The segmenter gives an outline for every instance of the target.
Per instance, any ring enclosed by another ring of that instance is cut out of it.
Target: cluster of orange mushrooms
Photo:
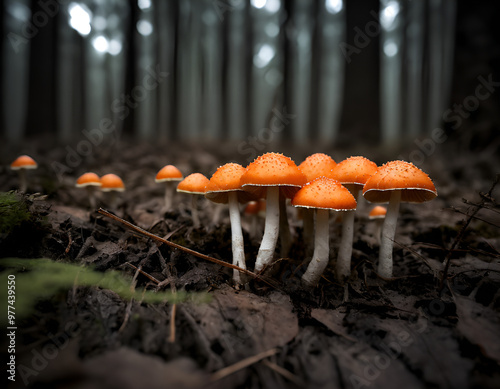
[[[261,272],[273,263],[278,236],[283,244],[290,240],[288,222],[286,214],[287,199],[291,200],[291,205],[303,210],[304,235],[306,240],[314,235],[314,246],[312,258],[302,276],[302,282],[308,286],[316,286],[329,262],[329,211],[342,212],[342,234],[336,262],[336,276],[341,283],[350,276],[355,212],[361,197],[371,203],[388,203],[387,209],[375,206],[370,216],[374,218],[386,216],[381,226],[378,273],[382,278],[391,278],[393,270],[393,246],[400,202],[419,203],[431,200],[438,194],[429,176],[411,163],[403,161],[392,161],[380,166],[361,156],[351,157],[337,163],[328,155],[317,153],[307,157],[298,167],[290,157],[277,153],[267,153],[258,157],[246,167],[231,162],[219,167],[210,179],[199,173],[194,173],[184,178],[181,172],[173,165],[164,166],[156,176],[156,183],[166,183],[165,202],[167,208],[171,207],[175,181],[179,183],[176,191],[203,195],[212,202],[228,204],[232,236],[233,264],[245,270],[246,265],[239,204],[265,199],[265,227],[255,264],[255,272]],[[103,190],[120,190],[124,185],[116,175],[107,175],[100,178],[93,173],[86,173],[77,180],[77,186],[100,185]],[[233,278],[236,283],[242,283],[240,271],[234,269]],[[196,207],[192,206],[193,224],[199,224]]]

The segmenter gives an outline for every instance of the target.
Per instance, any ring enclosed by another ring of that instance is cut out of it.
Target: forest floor
[[[346,287],[337,284],[333,270],[342,225],[336,221],[330,222],[331,262],[318,287],[311,291],[299,284],[305,252],[301,223],[291,206],[288,211],[293,240],[292,251],[274,265],[271,284],[257,279],[240,288],[232,284],[232,270],[153,241],[88,207],[86,192],[73,186],[77,176],[87,170],[102,174],[113,172],[122,176],[127,187],[114,206],[106,196],[99,197],[99,205],[133,224],[180,245],[226,261],[231,262],[231,234],[227,212],[224,208],[219,222],[212,222],[216,207],[203,197],[197,200],[202,226],[194,229],[190,215],[190,196],[178,192],[172,210],[163,210],[163,188],[154,182],[154,175],[165,164],[174,163],[185,175],[198,171],[210,177],[218,165],[231,161],[246,164],[247,158],[226,147],[186,150],[186,145],[155,146],[128,144],[98,149],[57,176],[54,161],[68,162],[68,149],[27,148],[40,163],[40,169],[30,172],[30,195],[15,194],[30,212],[30,218],[0,235],[2,288],[9,274],[37,276],[37,266],[14,268],[5,258],[48,258],[54,262],[89,267],[103,274],[110,270],[118,271],[136,291],[202,292],[207,301],[145,302],[139,294],[129,301],[111,287],[82,285],[76,276],[68,285],[48,294],[41,290],[29,301],[31,308],[17,315],[15,340],[17,373],[11,387],[90,388],[401,388],[500,388],[500,183],[494,187],[500,168],[499,153],[474,153],[451,144],[436,151],[422,166],[434,181],[439,196],[425,204],[402,204],[396,235],[394,279],[384,280],[376,275],[377,251],[374,223],[366,217],[372,204],[362,203],[357,217],[352,262],[353,274]],[[252,271],[261,235],[249,236],[250,220],[243,215],[245,247],[248,268]],[[6,167],[13,156],[6,152],[0,180],[0,191],[14,190],[18,184],[17,176]],[[297,164],[315,150],[289,151]],[[27,287],[19,281],[15,293],[20,301]],[[378,163],[385,162],[383,153],[365,155]],[[8,350],[9,338],[1,337],[2,355]],[[335,150],[328,154],[338,161],[350,155],[336,155]],[[56,284],[57,271],[44,285]]]

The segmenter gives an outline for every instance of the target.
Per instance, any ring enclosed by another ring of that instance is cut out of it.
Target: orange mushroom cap
[[[12,170],[27,169],[35,169],[37,168],[37,164],[34,159],[27,155],[20,155],[16,160],[12,162],[10,166]]]
[[[319,177],[324,176],[329,176],[330,172],[337,164],[331,157],[325,154],[321,153],[316,153],[307,157],[298,167],[306,177],[307,181],[311,181]]]
[[[227,163],[226,165],[220,166],[214,174],[213,174],[205,188],[205,197],[214,202],[219,203],[228,203],[228,192],[237,192],[238,201],[242,203],[250,201],[250,200],[259,198],[260,196],[258,192],[248,192],[244,191],[240,184],[240,178],[245,173],[246,169],[242,166],[236,163]]]
[[[340,211],[355,210],[357,205],[355,198],[346,188],[337,181],[333,179],[325,177],[320,177],[303,186],[295,195],[292,199],[291,204],[297,207],[300,207],[322,209],[328,209]]]
[[[183,178],[183,176],[179,169],[172,165],[165,165],[157,174],[154,182],[161,183],[159,182],[177,181],[181,181]]]
[[[260,156],[247,166],[245,173],[241,177],[240,183],[243,188],[248,189],[247,186],[277,186],[284,187],[283,194],[288,197],[292,197],[295,192],[303,185],[307,182],[307,178],[298,168],[292,159],[279,153],[267,153]]]
[[[381,206],[377,205],[379,206],[376,206],[371,210],[369,214],[369,218],[370,220],[377,219],[381,219],[385,218],[387,211],[387,210],[385,207]]]
[[[99,186],[101,186],[101,181],[98,175],[92,172],[88,172],[83,174],[77,179],[76,183],[76,187]]]
[[[338,163],[332,170],[328,176],[335,179],[348,188],[353,185],[359,186],[363,186],[371,175],[375,173],[378,167],[375,163],[364,157],[360,156],[353,156]]]
[[[266,206],[266,202],[265,199],[260,199],[256,201],[250,201],[245,208],[244,211],[245,214],[250,215],[256,214],[260,216],[265,217]]]
[[[185,178],[179,183],[177,187],[177,191],[180,192],[195,194],[204,194],[206,185],[209,183],[209,179],[201,173],[192,173]]]
[[[411,163],[404,161],[391,161],[379,167],[376,172],[366,182],[363,189],[363,195],[366,200],[375,203],[383,203],[388,202],[392,191],[397,190],[401,190],[401,202],[420,203],[434,199],[437,195],[436,189],[432,181],[428,175]]]
[[[247,215],[257,215],[259,211],[259,202],[257,201],[251,201],[245,206],[244,213]]]
[[[120,191],[120,192],[125,190],[125,186],[121,178],[118,176],[114,174],[107,174],[101,177],[101,190],[105,192],[112,191]]]

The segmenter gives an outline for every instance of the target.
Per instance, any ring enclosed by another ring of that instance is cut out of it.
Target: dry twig
[[[261,280],[274,288],[279,289],[276,283],[272,280],[266,279],[260,275],[227,262],[217,259],[180,245],[160,237],[145,230],[101,208],[97,211],[101,214],[119,222],[135,232],[154,240],[165,244],[169,246],[180,250],[199,258],[201,258],[220,265],[226,267],[237,270],[252,277],[253,278]]]
[[[221,369],[211,375],[211,382],[219,380],[238,371],[254,364],[267,357],[274,355],[279,351],[276,347],[272,349],[268,350],[255,355],[244,359],[234,364]]]
[[[295,384],[299,387],[304,387],[305,385],[303,381],[297,376],[291,373],[291,372],[284,368],[268,360],[263,360],[262,363],[268,367],[284,377]]]
[[[475,208],[472,213],[470,213],[448,251],[444,260],[444,268],[439,287],[439,291],[443,290],[444,285],[444,281],[447,279],[449,268],[451,261],[451,257],[454,251],[457,246],[462,240],[464,236],[466,230],[469,225],[474,218],[477,213],[485,206],[486,202],[493,201],[491,196],[494,189],[500,180],[500,174],[497,174],[496,178],[489,190],[486,194],[481,194],[482,199],[480,203],[475,205]]]

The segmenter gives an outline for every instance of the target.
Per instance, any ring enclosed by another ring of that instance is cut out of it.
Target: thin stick
[[[494,224],[494,223],[476,216],[474,215],[470,216],[475,219],[491,225],[494,227],[499,228],[500,228],[500,225]],[[452,206],[451,209],[458,213],[468,216],[470,215],[465,211],[463,211]],[[487,207],[483,207],[479,204],[471,204],[472,206],[477,207],[478,207],[478,211],[479,210]]]
[[[284,377],[290,381],[294,383],[299,387],[303,387],[305,386],[303,381],[298,377],[286,369],[268,360],[263,360],[262,363],[268,367]]]
[[[277,289],[279,289],[275,283],[271,280],[267,280],[255,273],[232,264],[209,256],[198,252],[167,240],[149,232],[101,208],[99,208],[98,212],[103,215],[121,223],[136,232],[156,241],[163,243],[169,246],[180,250],[199,258],[204,259],[222,266],[237,270],[250,276],[253,278],[259,279],[271,286]]]
[[[274,355],[280,351],[276,348],[271,349],[255,355],[244,359],[234,364],[227,367],[223,368],[212,374],[211,378],[211,382],[219,380],[238,371],[254,364],[267,357]]]
[[[128,302],[127,306],[124,319],[118,331],[120,333],[124,330],[129,320],[132,308],[132,305],[134,300],[133,298]]]
[[[176,316],[176,305],[175,302],[172,306],[171,312],[170,325],[170,335],[168,339],[168,342],[173,343],[175,342],[176,334],[175,318]]]
[[[476,207],[467,219],[456,237],[448,251],[444,261],[445,267],[440,281],[439,290],[440,292],[444,286],[444,280],[447,279],[448,272],[451,261],[451,256],[454,251],[455,247],[462,241],[464,234],[467,228],[475,216],[484,206],[487,201],[490,201],[493,190],[500,180],[500,174],[497,174],[496,178],[488,192],[486,196],[482,196],[482,200]]]
[[[161,283],[160,282],[160,281],[156,279],[156,278],[152,276],[135,266],[128,262],[124,263],[129,266],[145,276],[157,284]]]
[[[72,236],[70,231],[67,232],[68,238],[68,244],[66,248],[64,253],[67,254],[68,254],[72,245],[73,241]]]

